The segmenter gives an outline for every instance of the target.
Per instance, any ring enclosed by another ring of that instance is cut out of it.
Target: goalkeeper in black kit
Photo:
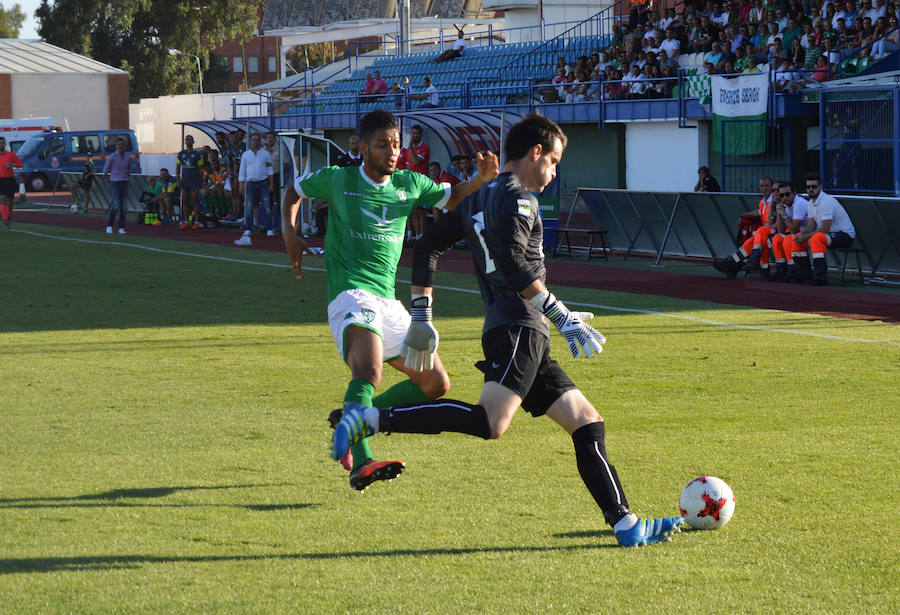
[[[681,517],[642,519],[631,513],[617,473],[606,454],[604,420],[554,359],[549,357],[549,319],[564,337],[573,357],[593,357],[601,352],[606,339],[586,322],[593,314],[571,311],[545,287],[542,223],[534,193],[540,193],[554,178],[566,144],[566,137],[557,124],[533,112],[509,130],[505,145],[506,163],[500,175],[468,197],[452,211],[442,216],[416,244],[413,266],[411,324],[405,341],[406,365],[418,370],[429,369],[439,336],[431,321],[433,280],[439,256],[464,237],[468,242],[486,311],[482,340],[485,359],[475,364],[484,374],[485,381],[478,404],[446,399],[382,409],[368,408],[345,410],[333,437],[332,457],[339,460],[353,443],[379,432],[435,434],[445,431],[464,433],[487,439],[500,438],[520,406],[535,417],[546,414],[573,437],[577,469],[622,546],[635,546],[666,541],[684,524]]]

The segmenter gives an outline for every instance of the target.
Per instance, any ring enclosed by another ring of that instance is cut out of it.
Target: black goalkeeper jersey
[[[543,230],[537,200],[512,173],[503,173],[465,199],[452,211],[443,215],[415,244],[412,281],[414,285],[432,286],[438,258],[447,249],[463,238],[467,239],[486,310],[483,332],[502,326],[521,325],[540,331],[549,337],[548,326],[541,313],[518,293],[537,279],[544,281],[546,276],[543,248]]]

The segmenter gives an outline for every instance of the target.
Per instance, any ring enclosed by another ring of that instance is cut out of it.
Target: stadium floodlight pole
[[[198,75],[199,92],[202,96],[203,92],[202,79],[201,65],[199,56],[190,53],[184,52],[178,49],[173,48],[169,48],[168,51],[169,55],[183,55],[187,56],[192,57],[196,60]]]

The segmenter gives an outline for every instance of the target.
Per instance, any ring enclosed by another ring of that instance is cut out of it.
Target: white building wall
[[[700,166],[708,166],[708,128],[706,122],[698,122],[698,128],[679,129],[677,122],[637,122],[627,124],[625,137],[626,187],[631,190],[692,191],[697,181],[697,171]]]
[[[109,91],[107,74],[12,74],[11,80],[12,90],[12,117],[19,118],[34,116],[52,116],[64,128],[73,130],[109,129]]]
[[[194,121],[229,120],[232,118],[232,101],[236,100],[238,104],[259,102],[260,98],[254,94],[243,92],[237,93],[195,94],[163,97],[152,99],[142,99],[139,103],[129,105],[130,126],[135,131],[142,153],[155,154],[175,154],[183,148],[182,137],[182,127],[175,122]],[[212,140],[200,131],[187,129],[195,138],[195,147],[213,145]]]
[[[567,26],[553,27],[549,25],[567,22],[576,22],[585,20],[614,4],[611,0],[583,0],[579,2],[570,2],[563,0],[543,0],[544,23],[548,25],[545,31],[545,38],[550,39],[562,33]],[[505,25],[507,29],[532,27],[540,23],[539,15],[538,0],[482,0],[482,7],[486,10],[505,10]],[[527,30],[514,30],[509,33],[508,42],[516,42],[534,40],[540,40],[539,28],[531,28]]]

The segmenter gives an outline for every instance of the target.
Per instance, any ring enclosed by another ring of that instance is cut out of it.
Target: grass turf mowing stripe
[[[799,330],[730,323],[678,314],[645,309],[624,307],[575,301],[566,301],[569,305],[616,312],[626,312],[680,319],[718,327],[726,327],[747,330],[797,335],[846,342],[881,344],[895,346],[900,346],[898,342],[880,339],[851,338]],[[41,238],[92,244],[134,248],[153,252],[192,257],[203,259],[286,269],[292,269],[290,265],[217,256],[192,252],[157,248],[141,244],[76,238],[16,229],[11,231]],[[479,294],[480,291],[450,286],[436,285],[433,288],[471,294]],[[325,268],[311,267],[304,264],[304,270],[326,272]],[[397,279],[397,281],[409,285],[410,281]]]

